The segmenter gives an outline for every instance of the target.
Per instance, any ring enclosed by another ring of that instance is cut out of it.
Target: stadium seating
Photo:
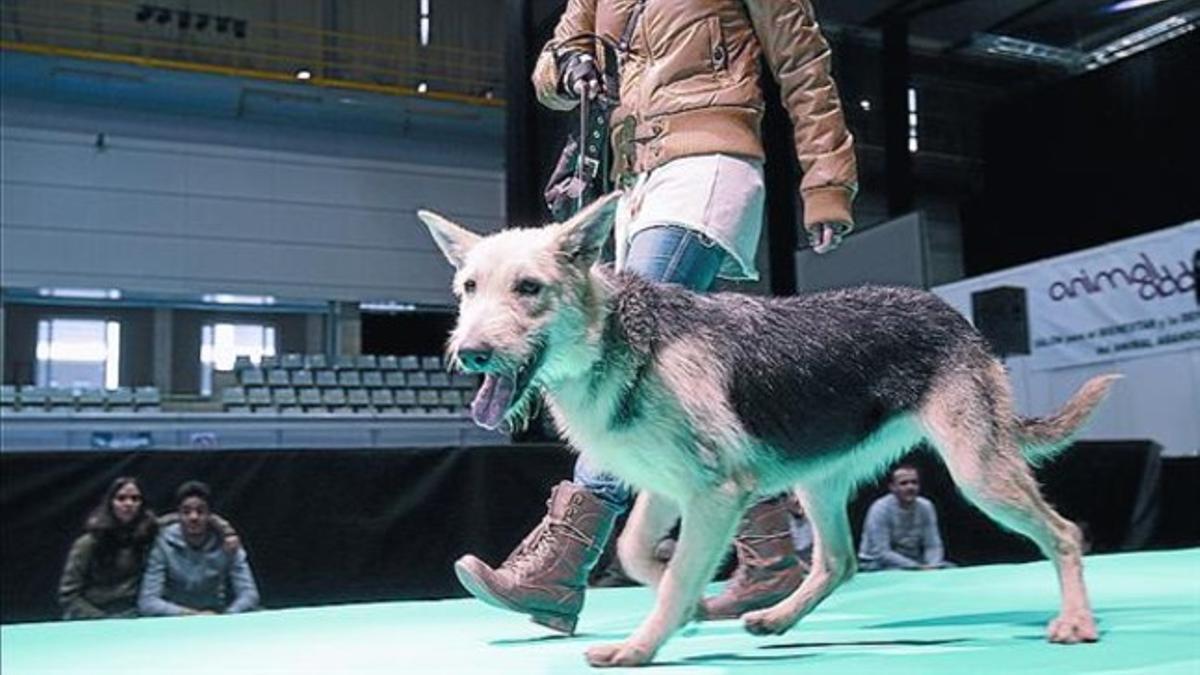
[[[322,403],[320,390],[313,387],[309,387],[300,390],[298,398],[299,404],[305,412],[324,412],[325,409]]]
[[[0,386],[0,409],[7,411],[15,410],[16,406],[16,387],[13,385],[5,384]]]
[[[274,412],[270,390],[268,387],[252,387],[247,389],[247,401],[254,412]]]
[[[446,372],[443,357],[410,355],[368,355],[328,357],[322,354],[289,353],[254,361],[246,357],[236,357],[234,372],[219,382],[214,402],[221,411],[238,414],[266,414],[345,413],[420,415],[464,415],[480,379],[476,375]],[[155,386],[121,387],[110,390],[5,385],[0,388],[0,406],[6,414],[141,413],[163,412],[165,396]],[[165,400],[167,411],[172,410],[172,400]],[[233,382],[232,386],[220,386],[224,382]]]
[[[76,401],[81,412],[104,412],[106,404],[104,391],[96,389],[86,389],[79,392]]]
[[[127,387],[119,387],[112,390],[107,390],[106,396],[107,412],[134,412],[134,398],[133,391]]]
[[[47,398],[50,412],[55,413],[62,413],[74,411],[74,394],[72,390],[59,388],[55,388],[50,390]]]
[[[134,391],[134,402],[135,410],[139,412],[160,412],[162,400],[158,387],[148,386],[137,387]]]
[[[255,367],[249,367],[238,371],[238,382],[244,386],[259,386],[266,383],[264,372],[261,368]]]

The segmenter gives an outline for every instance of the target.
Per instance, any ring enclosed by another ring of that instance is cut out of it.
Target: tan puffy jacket
[[[794,142],[803,175],[800,186],[806,225],[834,221],[853,223],[850,206],[858,185],[852,136],[846,128],[835,84],[830,75],[830,50],[817,25],[810,0],[648,0],[631,37],[629,55],[620,66],[620,104],[611,117],[615,174],[643,173],[680,156],[723,153],[762,159],[764,155],[759,129],[765,103],[759,85],[759,54],[764,54],[781,88],[782,98],[794,125]],[[569,110],[578,103],[559,94],[556,55],[565,50],[584,50],[603,62],[604,50],[597,48],[591,32],[618,42],[638,0],[570,0],[531,77],[539,100],[550,109]]]

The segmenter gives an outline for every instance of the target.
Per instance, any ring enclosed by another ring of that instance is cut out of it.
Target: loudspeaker
[[[973,322],[976,328],[988,341],[996,353],[1002,357],[1019,354],[1026,355],[1030,354],[1030,345],[1026,291],[1023,287],[1003,286],[976,292],[971,295]]]

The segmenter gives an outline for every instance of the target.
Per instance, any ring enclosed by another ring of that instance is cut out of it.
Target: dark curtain
[[[69,547],[111,480],[119,475],[137,475],[146,485],[148,504],[160,513],[172,510],[173,492],[182,481],[199,478],[212,486],[214,510],[230,519],[241,535],[267,607],[462,596],[451,569],[454,559],[469,551],[497,563],[541,517],[550,486],[570,475],[573,457],[557,446],[512,446],[506,447],[384,450],[336,450],[107,453],[0,453],[3,564],[0,568],[0,606],[3,622],[57,619],[56,586]]]
[[[59,616],[55,592],[65,557],[86,516],[115,476],[132,474],[144,480],[149,504],[161,513],[171,509],[174,489],[186,479],[200,479],[212,485],[214,509],[231,520],[241,535],[267,608],[358,602],[459,597],[464,595],[453,575],[452,562],[467,551],[497,565],[543,515],[550,487],[570,476],[574,456],[557,444],[464,448],[380,450],[72,452],[0,452],[0,622],[55,620]],[[1066,517],[1086,524],[1094,553],[1156,546],[1196,546],[1200,541],[1194,506],[1200,483],[1200,458],[1160,458],[1156,443],[1132,442],[1082,442],[1038,473],[1048,499]],[[1002,531],[960,496],[934,453],[917,451],[908,458],[922,471],[922,492],[936,504],[949,558],[960,565],[1039,559],[1040,553],[1022,537]],[[886,478],[864,488],[849,506],[856,545],[867,506],[886,491]]]

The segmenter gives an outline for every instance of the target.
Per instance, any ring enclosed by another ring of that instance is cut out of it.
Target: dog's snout
[[[465,369],[470,370],[480,370],[488,366],[492,359],[493,355],[493,351],[490,347],[484,346],[483,347],[460,349],[458,355]]]

